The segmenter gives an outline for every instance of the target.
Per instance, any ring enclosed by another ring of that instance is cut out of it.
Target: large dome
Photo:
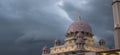
[[[75,21],[69,26],[67,33],[79,31],[90,32],[92,32],[92,30],[90,26],[90,25],[83,21],[79,20]]]

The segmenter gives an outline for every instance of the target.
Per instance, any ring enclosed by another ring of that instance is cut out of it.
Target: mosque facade
[[[78,20],[73,22],[69,27],[66,33],[65,43],[62,45],[61,46],[61,41],[58,39],[57,38],[54,42],[54,46],[49,49],[47,46],[43,47],[42,54],[43,55],[120,55],[120,0],[113,0],[113,4],[112,5],[113,9],[114,25],[114,36],[115,48],[113,49],[109,49],[109,48],[105,46],[106,42],[104,39],[100,39],[97,46],[95,43],[94,38],[94,32],[93,34],[92,29],[90,25],[82,20],[80,20],[80,16]]]

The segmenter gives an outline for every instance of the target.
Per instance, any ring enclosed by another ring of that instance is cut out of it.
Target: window
[[[84,31],[81,31],[82,34],[84,34]]]
[[[89,33],[87,31],[86,35],[89,36]]]

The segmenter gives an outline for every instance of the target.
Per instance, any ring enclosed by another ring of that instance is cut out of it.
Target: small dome
[[[69,26],[67,33],[79,31],[90,32],[92,32],[92,30],[90,26],[90,25],[83,21],[79,20],[75,21]]]
[[[60,42],[60,40],[58,39],[56,39],[55,42]]]
[[[104,39],[100,39],[99,42],[100,47],[101,46],[105,45],[105,40]]]
[[[101,42],[105,42],[105,40],[104,39],[100,39],[99,42],[100,43]]]
[[[44,45],[43,50],[48,50],[48,48],[49,47],[45,46]]]

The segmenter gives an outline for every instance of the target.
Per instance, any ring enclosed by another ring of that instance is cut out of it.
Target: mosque
[[[105,46],[106,42],[104,39],[100,39],[98,43],[100,45],[95,45],[94,36],[93,38],[94,34],[95,33],[93,33],[91,28],[89,24],[81,20],[80,21],[80,16],[78,20],[73,22],[69,27],[66,33],[65,43],[62,45],[61,46],[61,41],[58,39],[57,38],[54,42],[54,46],[49,49],[48,50],[47,46],[44,47],[42,51],[42,55],[120,55],[120,0],[113,0],[113,4],[112,5],[113,9],[114,25],[114,36],[115,48],[113,49],[109,49],[109,48]]]

